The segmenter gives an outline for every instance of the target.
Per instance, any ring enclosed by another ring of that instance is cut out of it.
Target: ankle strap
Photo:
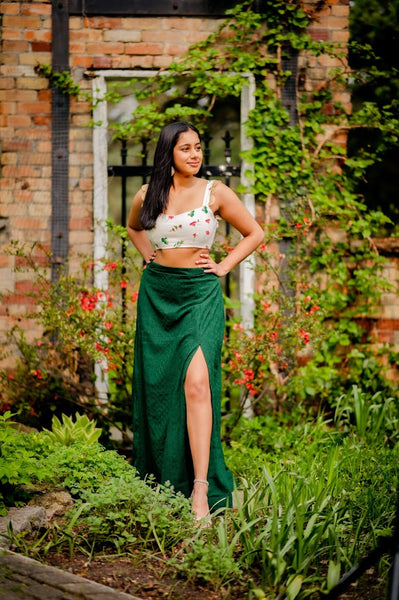
[[[207,485],[209,488],[209,482],[207,480],[201,479],[194,479],[194,483],[199,483]]]

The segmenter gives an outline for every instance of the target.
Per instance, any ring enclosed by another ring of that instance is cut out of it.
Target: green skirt
[[[187,431],[184,383],[187,369],[195,352],[201,347],[208,367],[213,415],[208,477],[209,485],[208,499],[211,507],[232,506],[233,477],[225,464],[220,437],[221,413],[221,350],[224,333],[224,307],[219,279],[214,274],[207,274],[200,268],[168,268],[152,261],[143,272],[138,298],[133,380],[133,463],[142,478],[152,474],[159,483],[170,482],[176,490],[189,497],[192,491],[194,475]]]

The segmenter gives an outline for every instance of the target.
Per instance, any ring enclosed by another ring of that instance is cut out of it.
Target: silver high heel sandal
[[[194,519],[197,525],[202,528],[209,527],[212,525],[212,519],[210,515],[209,514],[202,517],[195,516]],[[194,478],[194,484],[197,483],[203,484],[207,486],[208,489],[209,487],[209,483],[207,480]],[[191,498],[193,497],[193,493],[192,491]]]

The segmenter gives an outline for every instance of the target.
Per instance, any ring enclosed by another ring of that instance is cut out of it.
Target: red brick
[[[122,26],[122,19],[118,17],[84,17],[84,27],[91,29],[120,29]]]
[[[38,142],[37,145],[37,152],[42,153],[51,153],[52,147],[51,142],[49,141],[44,141],[42,142]]]
[[[179,44],[166,44],[164,51],[164,54],[168,54],[172,56],[179,56],[183,54],[187,49],[187,45]]]
[[[44,101],[51,102],[51,100],[52,94],[51,89],[46,88],[48,89],[42,89],[38,91],[38,95],[37,96],[39,101]]]
[[[33,117],[33,122],[35,125],[42,126],[47,126],[51,125],[51,117],[47,117],[40,115]]]
[[[15,53],[7,54],[3,54],[1,58],[3,64],[6,65],[17,65],[19,61],[19,55]]]
[[[51,52],[36,52],[34,53],[30,51],[28,52],[19,54],[19,63],[22,65],[28,65],[35,66],[39,63],[47,63],[51,62]]]
[[[17,127],[27,127],[31,126],[31,117],[26,115],[19,114],[17,115],[9,115],[7,119],[7,122],[8,126]]]
[[[23,113],[33,114],[35,115],[38,113],[47,114],[51,112],[51,105],[47,102],[41,102],[36,102],[26,103],[18,102],[18,110]]]
[[[70,41],[86,42],[89,41],[102,41],[103,39],[102,31],[98,30],[86,29],[81,29],[78,31],[70,31]]]
[[[22,35],[22,31],[20,29],[8,28],[4,28],[2,32],[2,39],[5,40],[20,40]]]
[[[123,55],[118,55],[117,57],[113,57],[112,60],[112,68],[118,69],[129,68],[131,67],[131,56]]]
[[[20,155],[19,164],[21,165],[25,164],[30,165],[51,165],[51,155],[48,153],[44,153],[36,152],[29,154],[24,154]]]
[[[51,32],[50,30],[46,30],[40,29],[42,30],[28,30],[24,31],[23,37],[25,40],[32,41],[37,41],[35,42],[44,41],[51,42]]]
[[[2,150],[6,152],[7,151],[18,151],[16,150],[24,151],[28,150],[31,148],[31,144],[29,141],[23,140],[12,139],[10,140],[3,140],[2,145]]]
[[[0,103],[0,114],[15,114],[16,110],[16,103],[14,102],[2,102],[4,103]]]
[[[335,42],[339,42],[346,43],[349,41],[349,30],[335,30],[331,32],[332,35],[331,40]]]
[[[30,2],[22,5],[22,15],[38,15],[47,16],[51,15],[51,3],[34,3]]]
[[[348,19],[345,17],[329,17],[328,20],[328,24],[329,28],[337,28],[345,30],[348,29]]]
[[[14,220],[14,228],[24,230],[38,230],[47,228],[47,221],[39,218],[27,217],[15,217]]]
[[[344,5],[340,4],[342,5],[336,5],[331,8],[331,14],[334,16],[339,17],[343,17],[348,18],[349,16],[349,5]]]
[[[110,54],[110,55],[117,54],[122,54],[124,51],[124,44],[120,42],[119,43],[115,42],[87,42],[87,54],[92,55],[101,54],[99,55]]]
[[[71,31],[74,30],[82,30],[83,28],[83,17],[73,16],[69,18],[69,27]]]
[[[77,41],[73,41],[75,42],[70,42],[69,46],[69,50],[70,54],[82,54],[85,52],[86,48],[86,44],[85,42]]]
[[[126,54],[143,55],[158,55],[163,54],[163,45],[155,43],[149,44],[151,43],[127,43],[125,46],[125,50]]]
[[[15,41],[9,40],[7,40],[3,42],[3,52],[28,52],[29,48],[29,42],[24,41],[24,40]]]
[[[5,15],[15,15],[19,14],[20,6],[18,3],[14,2],[2,2],[1,5],[2,14]]]
[[[376,328],[379,330],[386,330],[395,331],[399,330],[399,319],[379,319],[376,324]]]
[[[82,190],[89,190],[93,189],[93,180],[91,179],[85,179],[81,178],[79,181],[79,188]]]
[[[175,17],[168,17],[167,19],[163,19],[166,25],[169,29],[177,29],[182,30],[187,32],[191,30],[196,31],[201,28],[200,27],[202,20],[197,18]]]
[[[111,57],[105,56],[96,56],[98,57],[93,57],[91,60],[91,66],[95,69],[106,69],[111,68],[112,64],[112,62]]]
[[[2,77],[4,78],[0,78],[0,88],[3,89],[14,89],[15,85],[14,79],[10,77]]]
[[[34,291],[35,287],[32,281],[30,280],[25,280],[21,281],[16,281],[15,284],[15,292],[24,293],[28,293]]]
[[[49,84],[47,79],[35,76],[30,77],[22,75],[16,76],[17,89],[29,89],[38,91],[43,89],[47,89]],[[21,68],[25,70],[27,68],[23,67]]]
[[[91,57],[87,56],[79,56],[73,58],[73,66],[87,68],[93,67],[94,68],[93,64],[93,60]]]
[[[30,29],[28,28],[36,29],[40,29],[41,21],[39,16],[9,16],[7,15],[3,17],[3,27],[13,27],[22,29]]]
[[[2,304],[7,306],[22,305],[27,305],[27,306],[36,304],[36,299],[32,297],[19,293],[11,293],[6,296],[2,297]]]
[[[157,58],[166,58],[163,56],[158,56],[148,55],[144,56],[140,55],[131,55],[131,68],[140,68],[138,69],[153,68],[155,61]],[[171,61],[169,57],[168,63],[169,65]]]
[[[70,219],[69,224],[70,231],[79,231],[83,230],[86,231],[91,229],[93,224],[91,218],[87,217],[86,218],[82,218]]]
[[[390,331],[378,331],[377,334],[377,338],[378,342],[393,344],[394,342],[394,332]]]
[[[0,178],[0,189],[5,190],[11,190],[15,189],[16,185],[16,183],[15,178],[7,178],[4,177]]]
[[[325,29],[309,29],[309,34],[312,40],[317,41],[329,41],[330,39],[330,34],[329,30]]]
[[[38,96],[37,91],[31,90],[18,90],[18,95],[17,100],[20,102],[31,102],[36,100]]]
[[[2,173],[4,177],[40,177],[41,174],[40,169],[34,168],[26,165],[24,166],[6,166],[2,168]]]
[[[33,53],[34,52],[50,52],[51,50],[51,42],[43,41],[32,41],[31,45]]]
[[[2,164],[7,165],[15,165],[17,162],[17,155],[15,152],[11,153],[8,153],[3,151],[0,156],[0,160]]]
[[[26,203],[31,202],[32,198],[32,191],[28,190],[15,190],[13,195],[16,202],[24,202]]]
[[[124,19],[122,25],[124,29],[129,30],[135,30],[139,31],[150,30],[157,30],[157,31],[162,29],[162,24],[160,19],[156,17],[140,17],[138,18],[132,18]]]

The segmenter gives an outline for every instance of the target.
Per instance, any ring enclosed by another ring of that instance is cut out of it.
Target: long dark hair
[[[141,224],[144,229],[152,229],[155,225],[157,217],[165,210],[168,200],[170,188],[173,183],[172,171],[173,163],[173,151],[176,144],[181,133],[191,130],[196,132],[201,142],[200,134],[195,126],[187,122],[176,122],[166,126],[161,130],[155,151],[152,171],[144,202],[140,214],[140,220]]]

